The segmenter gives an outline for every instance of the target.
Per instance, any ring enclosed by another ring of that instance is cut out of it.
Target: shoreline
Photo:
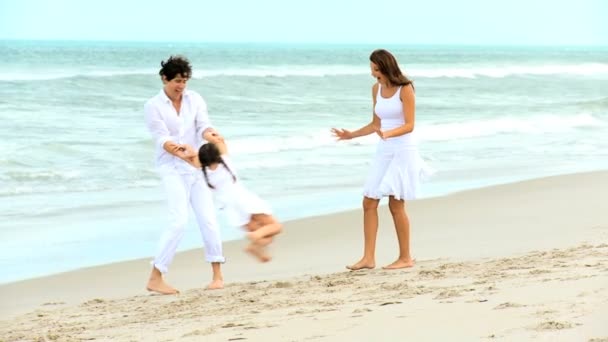
[[[356,213],[359,209],[360,195],[360,189],[351,189],[346,191],[349,195],[348,199],[353,199],[351,203],[344,204],[343,196],[332,196],[328,198],[324,196],[292,197],[289,201],[297,200],[303,203],[303,209],[296,215],[293,210],[281,210],[284,214],[279,218],[284,224],[309,218],[329,216],[346,212]],[[523,182],[555,177],[604,172],[608,170],[596,170],[571,173],[559,173],[533,178],[524,178],[516,177],[512,178],[494,179],[493,181],[469,182],[464,186],[456,186],[448,187],[444,184],[440,186],[433,182],[422,184],[427,191],[415,202],[425,201],[457,194],[464,192],[476,191],[499,186],[506,186]],[[86,256],[93,262],[82,265],[74,265],[51,271],[47,273],[33,272],[26,272],[27,275],[0,282],[0,286],[8,285],[19,282],[38,279],[91,268],[125,262],[134,262],[150,258],[139,251],[128,256],[107,258],[95,261],[96,257]],[[199,232],[191,216],[182,245],[182,249],[178,249],[178,253],[185,253],[202,248]],[[238,228],[229,226],[226,222],[220,220],[224,236],[229,238],[224,239],[224,244],[232,243],[243,238],[242,232]],[[144,244],[148,247],[144,250],[153,250],[157,242],[157,235],[144,230],[140,229],[130,234],[129,239],[145,236]],[[312,203],[317,203],[325,200],[332,209],[318,210],[305,209],[312,207]],[[136,224],[144,226],[155,225],[155,220],[146,218],[146,222],[140,219]],[[151,208],[147,206],[147,210],[164,210],[162,203],[154,203]],[[109,222],[110,225],[123,224],[124,218],[116,217]],[[146,217],[145,213],[140,207],[135,215]],[[103,253],[103,248],[94,247],[96,253]],[[276,210],[285,200],[280,200],[278,205],[271,206]],[[36,224],[41,224],[43,218],[36,218]],[[101,223],[92,223],[90,228],[95,228]],[[386,206],[386,200],[382,200],[381,207]],[[67,241],[63,243],[73,244],[75,241]],[[159,227],[158,234],[165,228]],[[79,248],[87,248],[86,243]],[[68,225],[70,221],[67,217],[65,220]]]

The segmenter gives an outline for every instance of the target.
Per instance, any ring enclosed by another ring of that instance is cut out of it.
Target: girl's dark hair
[[[236,177],[234,173],[230,169],[225,162],[221,156],[220,150],[215,144],[211,143],[206,143],[201,146],[199,150],[198,157],[202,167],[202,171],[204,175],[206,183],[211,189],[215,189],[209,182],[206,167],[209,167],[211,164],[220,163],[227,169],[232,176],[234,182],[236,182]]]
[[[371,53],[369,58],[371,62],[375,64],[383,75],[387,76],[389,83],[394,86],[402,86],[409,85],[411,84],[414,88],[413,82],[404,75],[403,74],[400,69],[396,59],[391,53],[386,50],[382,49],[377,49]]]
[[[177,75],[181,75],[181,77],[188,79],[192,76],[192,69],[190,63],[186,57],[180,56],[170,56],[167,61],[161,61],[161,68],[159,72],[160,77],[165,76],[166,80],[170,81],[176,77]]]

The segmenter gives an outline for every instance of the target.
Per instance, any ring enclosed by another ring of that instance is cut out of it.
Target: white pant
[[[169,213],[169,228],[162,234],[158,250],[152,264],[161,272],[166,273],[172,261],[179,243],[184,234],[189,212],[189,204],[191,205],[195,214],[202,237],[205,249],[205,257],[208,262],[224,262],[222,243],[213,203],[212,194],[200,172],[192,174],[180,174],[176,172],[162,172],[161,177],[167,193]]]

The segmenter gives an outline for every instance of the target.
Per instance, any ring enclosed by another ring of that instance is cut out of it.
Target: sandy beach
[[[203,291],[210,273],[199,249],[177,255],[167,280],[183,292],[173,296],[149,295],[144,288],[149,269],[148,259],[129,261],[12,283],[0,285],[0,341],[435,341],[503,340],[508,341],[608,341],[608,171],[550,177],[456,193],[441,197],[412,201],[408,206],[412,224],[412,250],[418,264],[412,269],[389,271],[380,269],[350,272],[344,266],[359,259],[362,251],[361,210],[285,222],[285,231],[272,246],[273,262],[260,265],[243,252],[244,241],[225,243],[225,290]],[[391,262],[397,257],[397,243],[388,208],[383,206],[380,211],[377,263],[381,266]]]

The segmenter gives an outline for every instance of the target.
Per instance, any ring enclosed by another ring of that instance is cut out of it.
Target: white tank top
[[[215,197],[215,203],[220,209],[225,208],[233,203],[237,203],[244,198],[251,198],[249,193],[238,179],[236,171],[230,158],[226,154],[221,156],[229,170],[223,164],[219,164],[214,170],[206,168],[209,183],[213,186],[212,192]],[[233,174],[237,177],[236,182],[233,177]]]
[[[401,86],[397,88],[397,90],[393,96],[389,98],[382,97],[381,92],[382,86],[378,83],[378,91],[376,97],[375,114],[380,118],[382,131],[390,130],[396,128],[405,124],[403,108],[403,104],[400,98]],[[391,144],[411,146],[417,144],[417,142],[413,131],[407,134],[387,139],[386,142]]]
[[[212,189],[216,194],[216,195],[221,197],[226,196],[233,192],[235,188],[239,185],[238,182],[234,182],[233,173],[236,177],[236,171],[232,164],[232,162],[227,155],[222,155],[222,158],[226,164],[230,169],[229,171],[223,164],[218,164],[216,168],[217,169],[213,170],[207,167],[206,170],[208,181],[214,188]],[[232,174],[230,173],[232,170]]]

